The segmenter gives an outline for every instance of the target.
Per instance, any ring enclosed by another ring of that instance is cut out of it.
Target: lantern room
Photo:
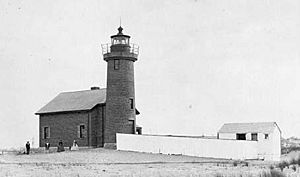
[[[128,45],[131,43],[129,42],[130,36],[126,35],[125,36],[122,32],[123,28],[120,26],[118,29],[118,34],[116,35],[111,36],[111,45]]]
[[[111,38],[111,43],[107,44],[102,44],[102,53],[105,61],[106,60],[113,59],[117,57],[122,57],[125,59],[129,59],[133,61],[136,61],[139,53],[139,46],[135,44],[130,43],[130,36],[128,35],[123,34],[123,29],[121,26],[118,28],[118,32],[116,35],[112,35]]]

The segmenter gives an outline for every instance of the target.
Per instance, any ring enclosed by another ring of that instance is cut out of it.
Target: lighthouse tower
[[[124,29],[120,26],[118,29],[118,34],[111,36],[111,43],[102,45],[102,51],[104,60],[107,62],[107,82],[105,114],[104,127],[104,147],[109,148],[115,147],[116,143],[116,133],[135,134],[136,128],[136,118],[135,99],[134,76],[134,63],[137,59],[139,50],[138,46],[130,43],[130,36],[124,35],[122,31]]]

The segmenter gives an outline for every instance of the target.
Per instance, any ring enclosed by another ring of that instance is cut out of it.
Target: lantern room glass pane
[[[129,39],[125,37],[114,37],[112,40],[112,45],[121,44],[129,44]]]

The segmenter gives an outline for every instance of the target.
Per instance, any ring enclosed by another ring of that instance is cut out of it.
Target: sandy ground
[[[9,176],[23,177],[32,176],[36,177],[49,176],[70,176],[81,177],[86,176],[90,177],[95,176],[118,176],[139,177],[144,176],[148,177],[157,176],[214,176],[218,173],[225,174],[225,176],[235,176],[239,175],[246,176],[258,176],[263,171],[268,170],[271,163],[267,163],[259,161],[251,161],[247,167],[245,164],[240,163],[236,166],[233,165],[233,161],[228,160],[181,156],[142,153],[111,150],[99,148],[95,149],[87,149],[74,152],[69,151],[58,153],[38,153],[27,155],[23,155],[10,154],[0,155],[0,176]],[[299,167],[296,172],[289,172],[290,176],[300,176]]]

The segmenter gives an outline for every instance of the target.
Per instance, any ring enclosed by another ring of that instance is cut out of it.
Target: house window
[[[238,134],[240,133],[236,134],[236,139],[239,140],[246,140],[246,134]]]
[[[114,69],[117,70],[119,69],[120,62],[118,62],[120,61],[116,59],[115,61],[114,59]]]
[[[253,141],[257,141],[258,140],[257,136],[258,138],[258,134],[256,133],[252,133],[251,136],[251,140]]]
[[[267,134],[265,134],[265,139],[268,139],[269,137],[269,135]]]
[[[84,138],[84,133],[85,125],[79,125],[78,128],[78,138]]]
[[[48,127],[43,127],[43,138],[46,139],[50,138],[50,128]]]
[[[134,102],[133,98],[130,98],[130,108],[133,109],[134,109]]]

